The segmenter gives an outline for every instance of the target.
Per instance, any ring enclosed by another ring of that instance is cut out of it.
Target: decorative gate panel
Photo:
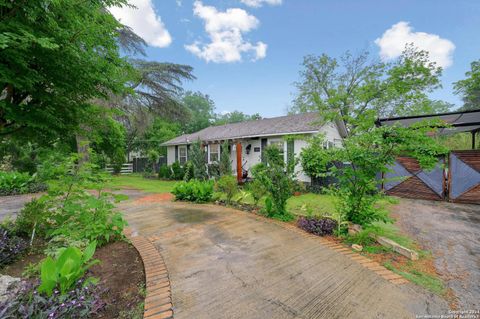
[[[473,150],[469,151],[456,151],[451,153],[450,155],[449,188],[449,197],[451,201],[458,202],[480,204],[480,150]]]
[[[423,171],[416,159],[408,157],[399,157],[392,168],[392,172],[384,173],[384,178],[388,180],[383,184],[383,188],[388,195],[418,199],[437,200],[443,200],[445,197],[445,176],[443,166],[444,160],[440,159],[435,169],[428,171]]]

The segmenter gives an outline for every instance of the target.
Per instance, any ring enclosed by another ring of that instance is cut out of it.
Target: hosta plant
[[[214,188],[213,181],[200,181],[192,179],[188,182],[180,182],[175,185],[172,192],[175,196],[176,200],[188,201],[200,203],[212,201],[213,192]]]
[[[79,249],[75,247],[70,247],[63,249],[56,260],[49,256],[41,262],[40,273],[41,283],[38,288],[38,292],[51,296],[55,289],[59,289],[62,294],[63,294],[74,287],[76,282],[84,276],[86,271],[93,265],[99,262],[98,260],[90,261],[95,251],[96,246],[96,242],[91,242],[83,252]],[[86,282],[91,282],[93,280],[89,278]]]

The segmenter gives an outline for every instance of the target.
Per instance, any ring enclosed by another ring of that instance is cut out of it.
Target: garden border
[[[124,230],[124,235],[128,238],[139,253],[142,259],[144,267],[146,280],[146,293],[144,305],[144,319],[173,319],[174,317],[170,280],[168,270],[162,256],[151,242],[143,236],[135,235],[129,227]]]

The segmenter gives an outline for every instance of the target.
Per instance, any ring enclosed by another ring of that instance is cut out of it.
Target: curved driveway
[[[214,205],[195,205],[165,201],[164,202],[128,201],[120,205],[133,231],[150,238],[163,256],[169,271],[176,319],[256,318],[413,318],[417,315],[434,314],[447,314],[446,302],[412,285],[394,285],[351,259],[322,245],[317,238],[302,236],[297,232],[253,215]]]

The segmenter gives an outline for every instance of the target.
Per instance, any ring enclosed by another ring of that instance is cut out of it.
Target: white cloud
[[[130,0],[129,3],[137,8],[127,7],[125,6],[121,8],[117,7],[113,7],[109,8],[110,12],[123,24],[132,28],[134,32],[144,39],[149,45],[162,48],[171,45],[172,39],[169,33],[161,19],[155,12],[152,0]]]
[[[453,58],[452,56],[456,46],[450,40],[441,38],[437,35],[423,32],[414,32],[413,29],[408,22],[401,21],[385,31],[381,38],[376,39],[375,42],[380,48],[380,55],[382,59],[387,61],[399,57],[407,44],[413,43],[415,47],[429,52],[430,59],[435,62],[441,67],[446,68],[453,64]]]
[[[243,3],[248,6],[253,7],[260,7],[264,5],[262,4],[276,5],[280,5],[282,4],[282,0],[239,0]]]
[[[247,55],[253,60],[265,58],[267,47],[266,43],[260,42],[254,44],[245,40],[243,34],[257,28],[259,24],[258,19],[252,15],[249,15],[245,10],[237,8],[230,8],[223,12],[219,12],[214,6],[204,6],[201,1],[195,1],[194,6],[194,14],[203,20],[205,24],[205,30],[209,37],[211,42],[207,44],[197,41],[189,45],[185,45],[185,49],[208,62],[225,63],[241,61],[243,53]]]

